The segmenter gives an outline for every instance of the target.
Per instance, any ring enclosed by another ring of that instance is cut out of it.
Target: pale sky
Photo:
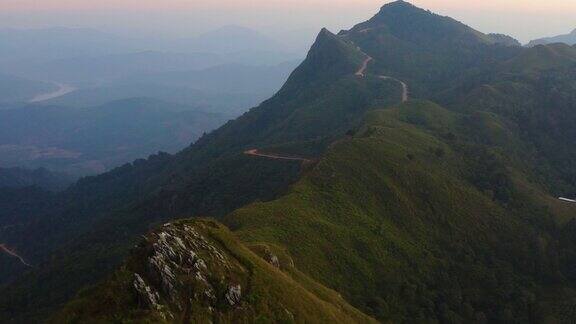
[[[251,7],[255,9],[266,7],[298,7],[303,8],[324,5],[347,7],[366,6],[380,6],[384,1],[366,0],[3,0],[0,4],[0,10],[89,10],[112,9],[131,9],[135,10],[154,9],[178,10],[200,8],[232,8]],[[510,10],[562,12],[566,10],[576,10],[576,2],[569,0],[493,0],[473,1],[451,0],[413,0],[414,4],[432,8],[459,9],[493,9],[506,11]]]
[[[171,34],[180,36],[192,34],[229,24],[237,24],[258,29],[283,30],[328,28],[337,31],[351,26],[368,18],[377,12],[378,8],[389,0],[378,1],[374,0],[0,0],[0,27],[16,27],[21,28],[55,26],[74,27],[93,27],[108,30],[121,30],[125,32],[141,32],[161,34]],[[524,41],[539,37],[567,33],[576,28],[576,0],[413,0],[412,3],[440,14],[451,16],[483,32],[500,32],[509,34]]]

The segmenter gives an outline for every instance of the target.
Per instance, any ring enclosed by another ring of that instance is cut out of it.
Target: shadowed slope
[[[195,220],[166,224],[156,231],[147,235],[134,251],[127,263],[106,282],[93,289],[84,292],[74,301],[70,303],[52,319],[52,323],[111,321],[118,320],[145,323],[203,323],[208,322],[223,323],[285,322],[291,323],[377,323],[350,306],[335,292],[320,286],[293,269],[283,271],[279,269],[289,264],[281,265],[278,257],[268,250],[270,264],[244,246],[223,226],[213,221]]]

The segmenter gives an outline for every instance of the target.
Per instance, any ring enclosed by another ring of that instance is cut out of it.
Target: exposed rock
[[[277,268],[280,268],[280,264],[279,260],[277,256],[273,254],[271,254],[269,261],[271,264]]]
[[[273,323],[322,323],[326,322],[341,323],[370,323],[374,322],[341,300],[328,300],[316,297],[314,292],[306,289],[285,273],[281,273],[265,262],[266,250],[261,248],[258,254],[252,252],[249,247],[242,245],[227,228],[211,220],[185,220],[165,225],[153,232],[146,235],[141,243],[137,244],[130,257],[111,279],[99,285],[89,298],[83,297],[70,303],[51,323],[237,323],[251,323],[263,321]],[[278,265],[278,258],[269,252],[270,263]],[[119,293],[128,287],[130,294]],[[317,309],[320,313],[309,312],[309,309]],[[324,293],[322,297],[330,297],[331,293]],[[312,306],[301,310],[300,305]]]
[[[280,262],[277,256],[274,254],[268,249],[266,251],[266,261],[275,267],[279,269],[280,269]]]
[[[238,283],[238,285],[234,285],[229,287],[228,291],[225,296],[225,297],[231,307],[239,303],[241,299],[241,287]]]
[[[161,308],[159,301],[159,296],[158,292],[154,291],[151,287],[147,285],[143,279],[139,274],[135,274],[135,277],[133,285],[140,298],[145,301],[147,305],[152,309],[160,310]]]
[[[184,224],[173,224],[169,223],[163,225],[159,231],[147,235],[145,244],[138,245],[146,256],[142,260],[147,270],[144,274],[135,274],[134,287],[150,309],[158,311],[165,310],[171,310],[177,312],[183,312],[193,304],[203,305],[206,310],[211,309],[210,313],[218,311],[218,305],[226,304],[232,306],[237,305],[241,299],[241,284],[245,279],[237,276],[246,272],[240,264],[232,258],[215,242],[202,235],[200,229]],[[274,261],[278,265],[278,260],[275,256]],[[217,291],[223,288],[227,290]]]

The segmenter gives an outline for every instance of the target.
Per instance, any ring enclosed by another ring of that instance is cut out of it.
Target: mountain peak
[[[397,7],[401,6],[408,7],[415,7],[415,6],[408,2],[403,0],[395,0],[397,1],[389,2],[382,6],[382,10],[384,8]]]
[[[306,60],[302,64],[293,74],[289,81],[289,83],[300,76],[305,78],[323,76],[329,79],[338,76],[352,74],[361,63],[363,59],[363,55],[354,45],[324,27],[319,33],[307,56]]]
[[[428,10],[420,8],[408,2],[402,0],[398,0],[384,5],[377,14],[367,21],[354,26],[353,31],[364,33],[384,33],[401,40],[421,45],[438,47],[440,43],[449,44],[459,44],[476,45],[480,43],[491,44],[494,42],[488,36],[452,18],[436,14]]]
[[[396,0],[398,1],[391,2],[386,4],[381,7],[380,12],[384,12],[390,10],[402,10],[413,9],[424,10],[406,1],[402,0]]]
[[[323,37],[329,37],[336,36],[326,28],[324,26],[319,33],[318,38]]]

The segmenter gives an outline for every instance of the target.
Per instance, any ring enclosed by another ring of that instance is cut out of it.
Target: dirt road
[[[361,77],[365,77],[365,72],[367,68],[369,63],[374,59],[368,55],[367,57],[363,62],[361,66],[357,72],[355,74],[356,76]]]
[[[395,78],[387,76],[378,76],[380,79],[391,80],[395,81],[400,83],[403,89],[402,94],[402,103],[404,103],[408,101],[409,99],[409,90],[407,84],[404,82]]]
[[[244,154],[252,156],[262,157],[272,159],[281,160],[296,161],[307,162],[311,162],[312,160],[300,157],[288,156],[284,156],[275,154],[267,153],[260,153],[258,149],[252,149],[244,152]]]
[[[402,103],[408,102],[409,98],[409,90],[408,85],[404,82],[395,78],[389,76],[379,75],[377,77],[384,80],[392,80],[397,82],[400,83],[403,89],[402,94]],[[370,62],[373,61],[373,58],[366,54],[366,58],[363,62],[359,69],[355,74],[357,76],[362,78],[366,76],[366,71]]]
[[[33,267],[25,261],[22,257],[15,252],[9,248],[4,244],[0,244],[0,251],[1,251],[9,255],[18,259],[24,265],[29,267]]]

